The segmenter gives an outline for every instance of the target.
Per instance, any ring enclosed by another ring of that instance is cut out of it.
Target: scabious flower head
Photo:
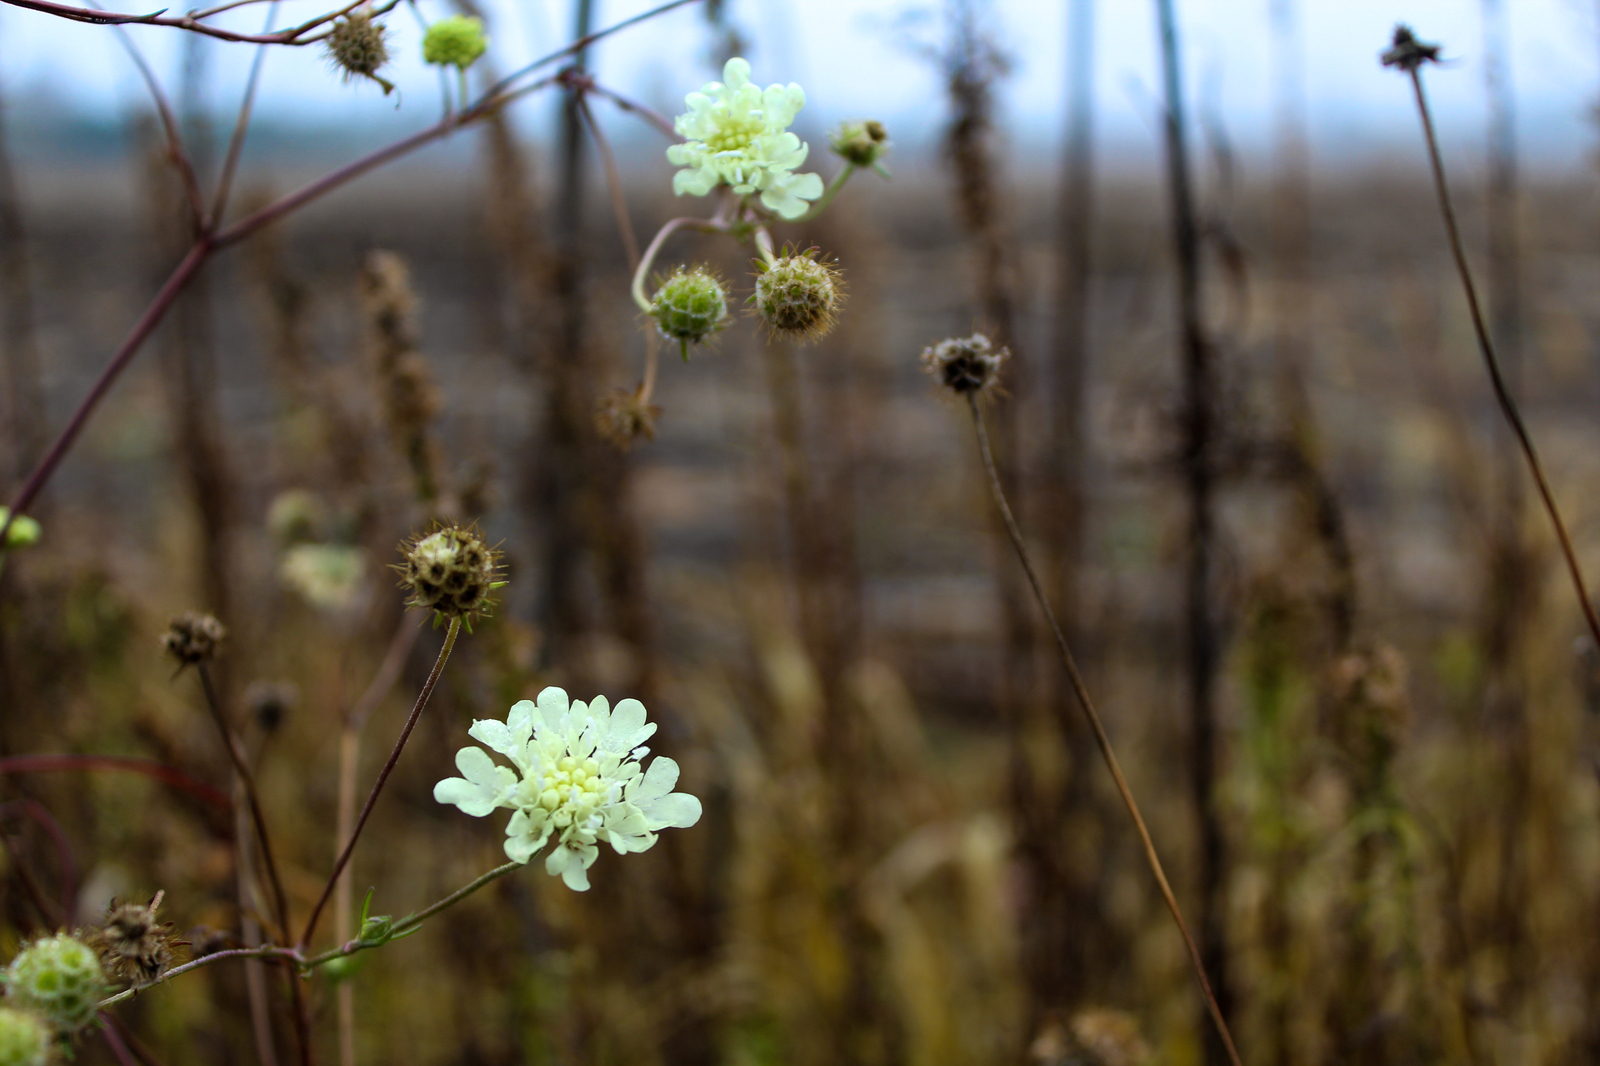
[[[829,141],[831,150],[857,168],[870,168],[876,166],[881,158],[890,148],[887,131],[883,124],[875,120],[845,122],[830,134]]]
[[[212,660],[218,654],[227,635],[226,629],[220,621],[210,614],[187,613],[171,619],[168,629],[161,639],[162,646],[182,667]]]
[[[589,889],[587,870],[597,858],[599,841],[609,843],[617,853],[641,852],[653,846],[661,828],[693,826],[701,816],[701,802],[690,794],[673,792],[680,770],[672,759],[657,756],[646,771],[641,763],[649,751],[643,744],[656,730],[640,701],[625,698],[612,710],[603,696],[588,702],[570,701],[564,689],[549,687],[534,700],[513,705],[506,721],[475,720],[468,735],[510,760],[514,769],[496,763],[479,747],[465,747],[456,754],[456,765],[464,776],[440,781],[433,790],[436,801],[455,805],[465,813],[479,818],[500,807],[513,811],[506,829],[505,853],[512,861],[526,863],[553,839],[556,845],[545,860],[546,871],[577,892]]]
[[[176,943],[171,924],[158,922],[158,912],[164,894],[159,892],[146,904],[112,902],[101,926],[89,934],[89,942],[98,950],[103,968],[114,977],[140,985],[147,984],[161,975],[172,963]]]
[[[341,71],[346,82],[355,77],[369,78],[383,86],[386,95],[393,90],[394,85],[376,74],[388,62],[387,29],[366,10],[355,10],[335,22],[325,42],[329,59]]]
[[[503,584],[498,578],[498,552],[488,546],[475,526],[465,527],[449,524],[402,546],[403,562],[394,568],[402,574],[401,586],[412,591],[408,606],[428,608],[447,618],[460,617],[469,624],[491,606],[489,593]]]
[[[35,941],[17,954],[8,967],[5,979],[7,998],[22,1008],[36,1012],[58,1030],[70,1033],[94,1019],[98,1002],[106,992],[105,978],[96,952],[78,939],[63,933]]]
[[[802,343],[816,340],[830,331],[837,321],[836,312],[843,295],[838,270],[816,258],[817,249],[798,255],[785,255],[768,265],[763,265],[756,278],[754,292],[749,302],[772,333],[787,336]]]
[[[978,333],[966,338],[949,338],[924,350],[921,359],[926,370],[944,386],[959,394],[984,394],[995,388],[1000,367],[1010,353],[1005,347],[996,348],[985,334]]]
[[[367,555],[360,547],[338,544],[301,543],[292,546],[284,554],[279,573],[283,582],[317,608],[332,611],[345,610],[355,605],[359,599],[367,569]]]
[[[805,103],[805,92],[798,84],[770,85],[763,91],[751,82],[748,61],[735,57],[726,62],[723,82],[711,82],[685,98],[688,111],[676,118],[675,129],[687,142],[667,148],[668,160],[686,168],[674,175],[673,187],[676,194],[706,195],[723,183],[741,197],[759,193],[762,204],[785,219],[799,218],[824,191],[819,175],[792,173],[806,159],[809,147],[787,128]]]
[[[48,1024],[35,1013],[6,1007],[0,1007],[0,1066],[47,1066],[50,1049],[50,1032]]]
[[[679,269],[661,285],[651,302],[650,314],[664,337],[679,342],[686,360],[688,344],[703,342],[727,324],[728,314],[726,294],[723,286],[713,272],[704,267]]]
[[[438,65],[452,65],[464,70],[487,50],[487,38],[484,32],[482,20],[474,17],[456,15],[439,20],[428,28],[423,41],[423,56],[427,63]]]

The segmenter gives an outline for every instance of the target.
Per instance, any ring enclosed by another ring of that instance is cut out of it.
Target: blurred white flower
[[[791,173],[807,158],[808,146],[787,129],[805,103],[805,91],[797,84],[768,86],[764,91],[750,82],[750,67],[746,59],[735,57],[726,62],[723,82],[711,82],[685,98],[689,111],[677,117],[674,127],[687,143],[670,146],[666,151],[670,162],[689,168],[675,173],[673,185],[676,194],[705,195],[724,182],[742,197],[759,192],[762,204],[787,220],[800,217],[809,209],[808,201],[821,197],[824,187],[819,175]]]
[[[457,752],[456,765],[464,776],[445,779],[436,784],[433,797],[478,818],[502,807],[514,811],[506,830],[505,854],[515,862],[526,863],[554,837],[557,845],[546,858],[547,873],[560,876],[575,892],[589,889],[587,870],[598,856],[597,842],[606,841],[619,853],[640,852],[652,847],[661,828],[693,826],[703,810],[696,796],[672,791],[680,774],[676,762],[657,756],[646,771],[641,764],[649,750],[641,745],[656,731],[640,701],[624,698],[613,711],[604,697],[571,703],[564,689],[549,687],[538,694],[537,701],[520,701],[512,707],[506,721],[475,720],[468,735],[509,759],[516,770],[495,763],[480,747],[466,747]]]
[[[359,597],[366,571],[366,556],[362,549],[352,546],[330,544],[300,543],[286,549],[281,566],[280,576],[284,583],[318,609],[338,611],[352,607]]]

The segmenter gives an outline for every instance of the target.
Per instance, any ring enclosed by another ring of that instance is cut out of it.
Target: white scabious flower
[[[480,747],[465,747],[456,754],[456,765],[464,776],[446,779],[435,785],[434,798],[479,818],[500,807],[514,811],[506,829],[505,854],[515,862],[526,863],[554,837],[557,845],[546,858],[545,868],[577,892],[589,889],[587,870],[598,856],[597,842],[607,841],[619,854],[649,850],[661,828],[693,826],[703,810],[696,796],[672,791],[680,774],[673,759],[657,756],[646,771],[641,764],[649,749],[641,745],[657,730],[639,700],[625,698],[612,710],[603,696],[589,702],[571,701],[563,689],[549,686],[533,701],[522,700],[512,707],[506,721],[475,720],[468,735],[513,762],[515,770],[495,763]]]
[[[805,91],[797,84],[768,86],[764,91],[750,82],[750,64],[738,56],[726,62],[723,82],[711,82],[685,98],[689,111],[676,118],[675,129],[688,142],[667,148],[668,161],[689,168],[675,173],[673,185],[676,194],[706,195],[719,184],[728,184],[738,196],[759,192],[762,204],[785,219],[796,219],[809,209],[808,201],[822,196],[824,186],[819,175],[792,173],[807,158],[808,146],[787,129],[805,103]]]

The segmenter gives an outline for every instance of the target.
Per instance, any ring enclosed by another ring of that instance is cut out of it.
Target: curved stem
[[[632,282],[631,293],[637,305],[648,314],[651,308],[651,302],[645,293],[646,277],[656,257],[668,236],[680,228],[693,226],[709,232],[725,232],[727,227],[710,220],[692,217],[680,217],[669,220],[662,226],[645,250],[636,266]]]
[[[221,224],[230,194],[232,185],[253,111],[253,106],[266,54],[266,46],[258,46],[252,61],[246,87],[218,181],[210,216],[213,226]],[[271,0],[265,25],[269,29],[276,15],[279,0]]]
[[[274,945],[264,945],[256,948],[230,949],[209,954],[167,970],[149,982],[126,989],[100,1001],[96,1007],[101,1010],[133,998],[144,990],[205,966],[231,959],[281,959],[299,963],[305,962],[299,951]]]
[[[754,243],[765,264],[770,267],[776,263],[773,241],[770,233],[764,225],[758,225],[754,231],[753,237]]]
[[[339,857],[324,889],[308,920],[304,931],[299,939],[300,949],[308,944],[322,912],[332,895],[340,875],[349,861],[354,848],[388,777],[392,772],[447,662],[461,628],[461,618],[457,616],[451,619],[445,639],[435,663],[419,694],[412,711],[364,804],[350,837]]]
[[[1504,380],[1494,346],[1484,320],[1461,240],[1432,120],[1417,66],[1408,70],[1422,123],[1437,196],[1452,256],[1464,289],[1473,326],[1496,400],[1517,441],[1537,488],[1542,503],[1556,535],[1567,570],[1595,646],[1600,650],[1600,619],[1592,602],[1569,534],[1558,509],[1536,450],[1519,410]]]
[[[1006,499],[993,459],[988,438],[975,395],[969,392],[966,396],[974,425],[985,474],[1008,535],[1022,565],[1036,599],[1049,624],[1070,683],[1121,798],[1135,825],[1149,866],[1165,903],[1184,941],[1210,1014],[1233,1066],[1241,1066],[1241,1061],[1226,1022],[1216,1001],[1197,947],[1166,876],[1148,829],[1121,769],[1108,736],[1033,566],[1019,528]]]

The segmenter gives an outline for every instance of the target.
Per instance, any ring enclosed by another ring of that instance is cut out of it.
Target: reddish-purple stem
[[[76,880],[76,866],[70,844],[63,828],[44,806],[36,800],[25,798],[0,805],[0,811],[16,809],[30,818],[44,829],[51,839],[56,852],[61,893],[61,907],[63,914],[69,922],[74,911],[77,895]]]
[[[181,791],[187,792],[225,811],[233,807],[230,798],[221,790],[195,779],[175,768],[148,760],[121,756],[95,755],[35,754],[0,757],[0,774],[75,771],[112,771],[132,773],[152,778]]]

